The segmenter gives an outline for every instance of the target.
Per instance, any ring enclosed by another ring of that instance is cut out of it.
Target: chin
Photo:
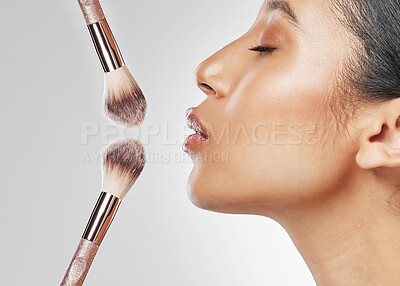
[[[218,190],[212,187],[210,183],[203,179],[201,173],[195,166],[189,177],[187,189],[189,198],[194,205],[202,209],[207,210],[214,211],[218,211],[220,203],[219,204],[219,199],[216,198],[216,194]]]

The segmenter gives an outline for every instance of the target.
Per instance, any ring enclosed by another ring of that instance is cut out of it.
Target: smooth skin
[[[201,63],[196,72],[198,85],[208,97],[194,111],[209,136],[207,141],[190,147],[188,151],[195,163],[188,184],[188,192],[193,203],[201,208],[219,212],[263,215],[272,218],[283,226],[304,258],[319,286],[400,285],[400,119],[400,99],[377,103],[344,108],[342,102],[345,97],[340,74],[342,68],[352,56],[357,41],[340,22],[333,11],[329,0],[287,0],[297,19],[292,19],[282,5],[271,6],[267,0],[255,22],[248,32]],[[204,159],[204,154],[228,154],[227,161]],[[262,53],[248,49],[259,45],[274,48],[272,52]]]

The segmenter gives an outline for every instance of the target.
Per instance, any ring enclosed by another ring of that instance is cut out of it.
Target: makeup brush
[[[116,41],[108,24],[100,4],[98,0],[78,0],[81,9],[94,45],[105,73],[104,96],[104,107],[106,115],[116,123],[128,127],[133,127],[139,125],[144,119],[146,111],[146,100],[140,88],[125,64]]]
[[[122,200],[134,184],[141,173],[145,163],[144,149],[141,143],[134,139],[125,139],[117,141],[108,147],[107,147],[103,154],[103,172],[102,191],[98,200],[92,212],[91,216],[67,271],[66,272],[62,281],[61,286],[78,286],[82,285],[103,239],[114,218],[117,211]]]

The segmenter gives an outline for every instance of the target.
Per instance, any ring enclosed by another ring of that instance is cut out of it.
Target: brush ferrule
[[[106,19],[103,19],[98,22],[88,25],[88,28],[94,44],[96,50],[104,71],[107,73],[123,67],[125,64],[118,46],[116,41],[108,24]]]
[[[100,245],[106,233],[112,222],[121,202],[119,198],[112,195],[106,192],[101,192],[100,196],[93,210],[83,235],[82,238],[92,242],[96,244],[96,245]]]

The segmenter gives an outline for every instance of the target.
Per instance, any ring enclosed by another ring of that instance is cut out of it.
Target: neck
[[[364,182],[362,184],[370,187],[353,186],[336,191],[331,195],[318,201],[299,206],[290,206],[282,217],[277,219],[288,232],[310,269],[316,281],[318,286],[398,285],[400,278],[400,211],[394,209],[389,196],[382,191],[373,188]]]

